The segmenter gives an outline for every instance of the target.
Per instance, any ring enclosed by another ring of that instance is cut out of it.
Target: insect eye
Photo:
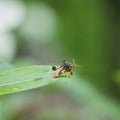
[[[63,60],[63,64],[66,66],[69,66],[69,63],[65,60]]]
[[[56,67],[54,66],[53,65],[52,70],[56,70]]]
[[[66,62],[64,65],[67,67],[71,66],[70,65],[70,64]]]

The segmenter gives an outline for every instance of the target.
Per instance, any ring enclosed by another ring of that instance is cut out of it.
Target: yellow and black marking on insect
[[[63,65],[59,66],[53,66],[52,68],[53,72],[52,70],[52,75],[53,77],[57,77],[63,74],[64,74],[68,77],[69,77],[74,74],[73,73],[71,70],[76,67],[76,64],[75,63],[71,64],[69,63],[65,60],[63,60]]]

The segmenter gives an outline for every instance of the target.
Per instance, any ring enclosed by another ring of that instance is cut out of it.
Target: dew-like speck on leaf
[[[38,81],[42,80],[42,78],[35,78],[34,81]]]
[[[14,91],[18,91],[22,88],[18,87],[13,87],[12,90]]]

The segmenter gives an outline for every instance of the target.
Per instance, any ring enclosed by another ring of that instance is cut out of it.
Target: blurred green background
[[[120,109],[119,105],[120,95],[120,29],[120,2],[117,0],[46,0],[0,0],[0,58],[11,64],[10,66],[18,67],[26,65],[60,65],[64,59],[72,62],[74,57],[76,63],[81,66],[75,69],[73,74],[77,77],[76,81],[67,80],[67,87],[64,80],[62,81],[57,81],[56,83],[40,88],[10,95],[0,96],[0,120],[120,120]],[[3,71],[2,64],[0,70]]]

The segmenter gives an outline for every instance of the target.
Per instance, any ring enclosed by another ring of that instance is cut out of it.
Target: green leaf
[[[27,67],[22,67],[10,70],[6,72],[0,73],[0,95],[4,95],[6,94],[18,92],[27,90],[43,86],[51,83],[61,78],[52,78],[51,73],[51,66],[25,66]]]

